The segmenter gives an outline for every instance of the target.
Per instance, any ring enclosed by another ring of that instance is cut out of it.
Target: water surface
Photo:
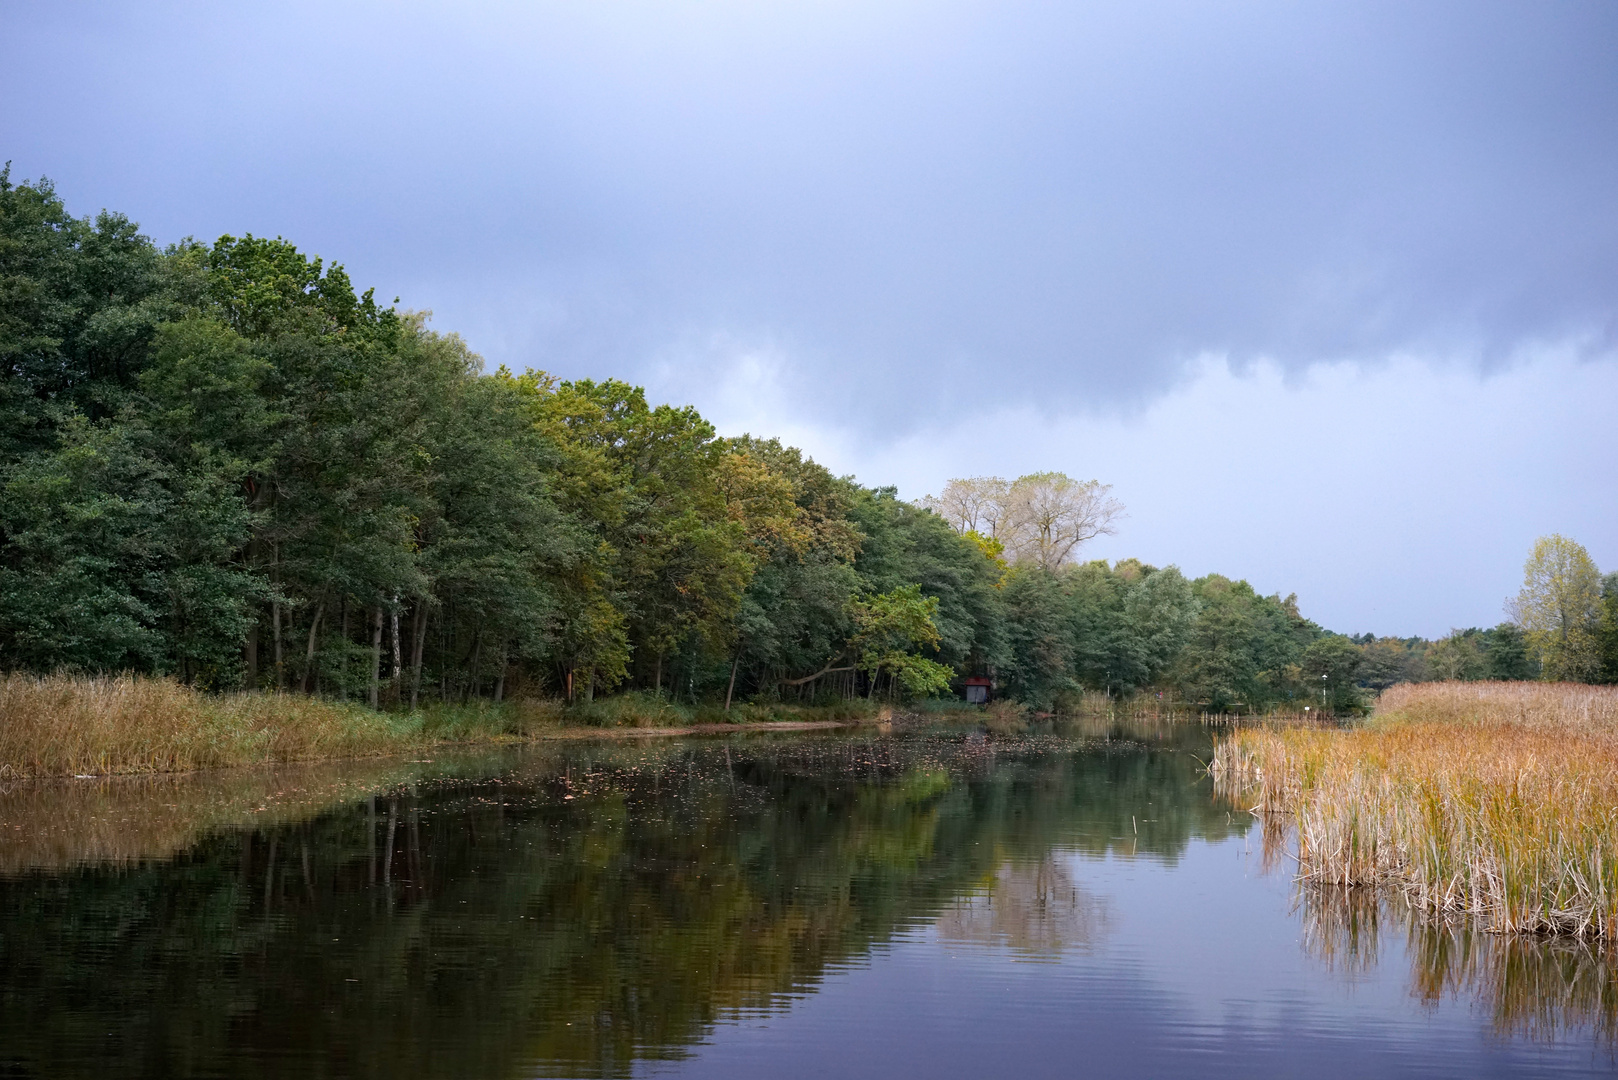
[[[455,1076],[1376,1076],[1611,1075],[1618,992],[1611,960],[1580,945],[1501,939],[1411,917],[1394,898],[1298,892],[1288,873],[1283,839],[1217,798],[1200,770],[1208,744],[1199,726],[1123,729],[1107,725],[998,732],[968,728],[550,745],[521,751],[186,778],[62,782],[0,789],[0,1076]]]

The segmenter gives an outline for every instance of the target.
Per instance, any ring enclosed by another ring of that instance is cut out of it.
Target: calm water
[[[1199,769],[1207,747],[1201,729],[986,732],[955,728],[892,734],[743,737],[707,741],[564,744],[503,755],[154,781],[81,781],[0,789],[0,1077],[362,1076],[366,1077],[691,1076],[717,1077],[1372,1076],[1611,1075],[1618,989],[1611,963],[1581,947],[1505,940],[1410,919],[1396,902],[1296,892],[1281,839],[1216,799]]]

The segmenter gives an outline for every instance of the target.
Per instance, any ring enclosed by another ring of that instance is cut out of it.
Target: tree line
[[[277,689],[403,707],[530,694],[582,699],[626,689],[693,702],[939,696],[968,675],[991,675],[1004,693],[1046,709],[1086,692],[1162,692],[1218,709],[1353,700],[1380,645],[1329,634],[1284,599],[1216,575],[1188,581],[1176,568],[1079,560],[1083,542],[1112,529],[1123,510],[1105,485],[1057,474],[960,480],[919,505],[839,476],[772,438],[721,438],[694,408],[649,403],[642,389],[614,380],[560,380],[541,372],[487,371],[465,342],[353,286],[346,273],[280,239],[229,236],[159,248],[119,213],[74,218],[48,181],[13,183],[0,174],[0,659],[7,670],[162,673],[203,688]]]

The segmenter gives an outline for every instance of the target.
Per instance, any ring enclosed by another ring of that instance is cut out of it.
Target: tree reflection
[[[1049,856],[1035,863],[1007,863],[998,868],[991,888],[958,898],[937,922],[939,937],[946,942],[969,943],[1008,948],[1031,958],[1055,958],[1070,950],[1092,945],[1106,934],[1112,919],[1106,900],[1089,895],[1074,880],[1065,861]]]
[[[1048,856],[1054,847],[1176,860],[1193,838],[1239,832],[1187,755],[1100,744],[1083,753],[1052,733],[970,739],[938,736],[705,743],[580,744],[530,753],[449,777],[416,772],[320,813],[291,814],[253,830],[216,829],[169,861],[30,872],[0,882],[0,1073],[259,1076],[301,1071],[359,1075],[628,1075],[635,1061],[682,1056],[722,1015],[774,1007],[814,989],[828,967],[849,963],[904,929],[935,922],[1041,956],[1096,939],[1107,917]],[[149,791],[183,804],[186,797],[157,785]]]

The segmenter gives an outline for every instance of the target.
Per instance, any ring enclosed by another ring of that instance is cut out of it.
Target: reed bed
[[[1439,683],[1397,687],[1382,696],[1375,718],[1360,727],[1338,731],[1301,727],[1239,730],[1218,740],[1210,769],[1221,792],[1258,812],[1295,815],[1299,877],[1308,883],[1345,886],[1397,885],[1420,910],[1476,916],[1493,932],[1568,934],[1618,945],[1618,688],[1547,684]]]
[[[892,710],[861,700],[814,706],[737,703],[733,709],[677,704],[653,695],[632,693],[569,706],[557,700],[530,699],[427,706],[411,712],[377,712],[356,704],[285,693],[205,694],[171,680],[133,676],[93,677],[12,675],[0,677],[0,780],[47,777],[174,772],[408,753],[446,743],[486,743],[555,735],[569,728],[682,729],[696,725],[825,722],[845,723],[880,719]]]
[[[402,753],[447,741],[474,741],[527,734],[535,728],[557,725],[559,712],[543,703],[506,703],[498,706],[428,709],[406,714],[377,713],[359,706],[296,695],[265,693],[205,695],[170,680],[128,676],[106,677],[36,676],[13,674],[0,679],[0,780],[11,778],[168,772]]]

